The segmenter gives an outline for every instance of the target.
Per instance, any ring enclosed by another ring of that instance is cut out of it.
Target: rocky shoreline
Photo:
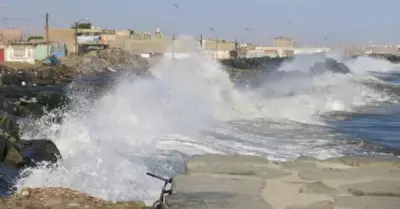
[[[143,202],[136,201],[116,202],[111,202],[103,200],[96,198],[84,193],[79,192],[66,188],[26,188],[17,193],[10,197],[0,198],[0,208],[3,209],[107,209],[111,208],[116,209],[150,209],[150,207],[146,207]]]
[[[185,174],[174,176],[172,184],[172,195],[168,196],[166,200],[171,209],[203,208],[214,209],[230,208],[235,209],[363,209],[400,209],[400,158],[393,156],[350,156],[321,160],[305,157],[300,157],[292,162],[272,162],[260,157],[252,156],[233,156],[205,155],[203,156],[196,156],[186,162],[185,167]]]

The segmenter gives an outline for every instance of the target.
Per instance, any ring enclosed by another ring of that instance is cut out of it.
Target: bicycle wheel
[[[152,206],[153,209],[163,209],[162,206],[161,202],[162,201],[158,200],[154,202]]]
[[[153,209],[169,209],[169,207],[165,204],[160,202],[162,201],[158,200],[154,202],[152,206]]]

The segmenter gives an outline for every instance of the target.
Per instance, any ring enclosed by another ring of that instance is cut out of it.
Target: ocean
[[[288,161],[303,155],[323,159],[348,155],[361,155],[400,154],[400,107],[399,103],[400,67],[387,61],[364,57],[349,60],[338,54],[300,56],[282,65],[277,71],[285,72],[279,76],[265,73],[265,77],[257,77],[258,85],[246,85],[230,79],[229,75],[218,62],[208,57],[202,50],[194,49],[188,58],[178,60],[164,59],[150,70],[155,78],[139,78],[132,76],[119,76],[116,83],[103,92],[95,94],[88,84],[78,88],[71,84],[68,94],[72,101],[71,108],[51,112],[41,119],[32,122],[30,129],[24,132],[24,138],[49,138],[54,141],[64,157],[56,167],[41,167],[24,171],[26,175],[16,183],[17,188],[30,187],[55,186],[69,187],[108,200],[143,200],[150,202],[157,198],[163,183],[145,175],[148,171],[168,177],[183,172],[185,160],[194,155],[211,153],[224,155],[241,154],[262,156],[270,160]],[[309,67],[328,56],[346,64],[353,73],[347,74],[331,72],[309,73]],[[63,116],[62,124],[54,123],[53,116]]]

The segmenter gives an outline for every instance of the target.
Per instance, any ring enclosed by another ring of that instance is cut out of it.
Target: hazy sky
[[[324,37],[328,37],[328,43],[368,43],[369,39],[375,43],[400,43],[400,0],[244,0],[107,0],[0,0],[0,5],[7,5],[7,7],[0,7],[0,27],[21,27],[28,31],[40,31],[44,24],[44,13],[49,11],[50,19],[50,27],[69,27],[74,21],[84,18],[89,18],[92,23],[103,28],[128,29],[135,29],[141,31],[154,31],[158,25],[164,34],[183,33],[194,35],[198,37],[202,34],[206,36],[218,36],[219,38],[234,39],[263,43],[270,43],[273,36],[286,35],[295,36],[299,42],[313,44],[324,42]],[[215,28],[215,34],[207,29],[210,27]],[[178,4],[179,8],[173,7],[174,3]],[[250,32],[244,29],[251,28]],[[5,20],[4,16],[10,18]]]

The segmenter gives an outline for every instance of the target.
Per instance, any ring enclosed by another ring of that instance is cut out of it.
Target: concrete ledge
[[[337,209],[341,208],[352,209],[364,209],[368,208],[391,209],[400,209],[400,159],[392,156],[356,156],[319,160],[305,157],[301,157],[291,162],[272,162],[260,157],[235,155],[235,156],[206,155],[202,156],[196,156],[186,162],[185,167],[185,174],[174,177],[172,187],[173,194],[167,197],[167,203],[174,209],[193,208],[222,209],[222,208],[247,209],[269,208],[274,209]]]

